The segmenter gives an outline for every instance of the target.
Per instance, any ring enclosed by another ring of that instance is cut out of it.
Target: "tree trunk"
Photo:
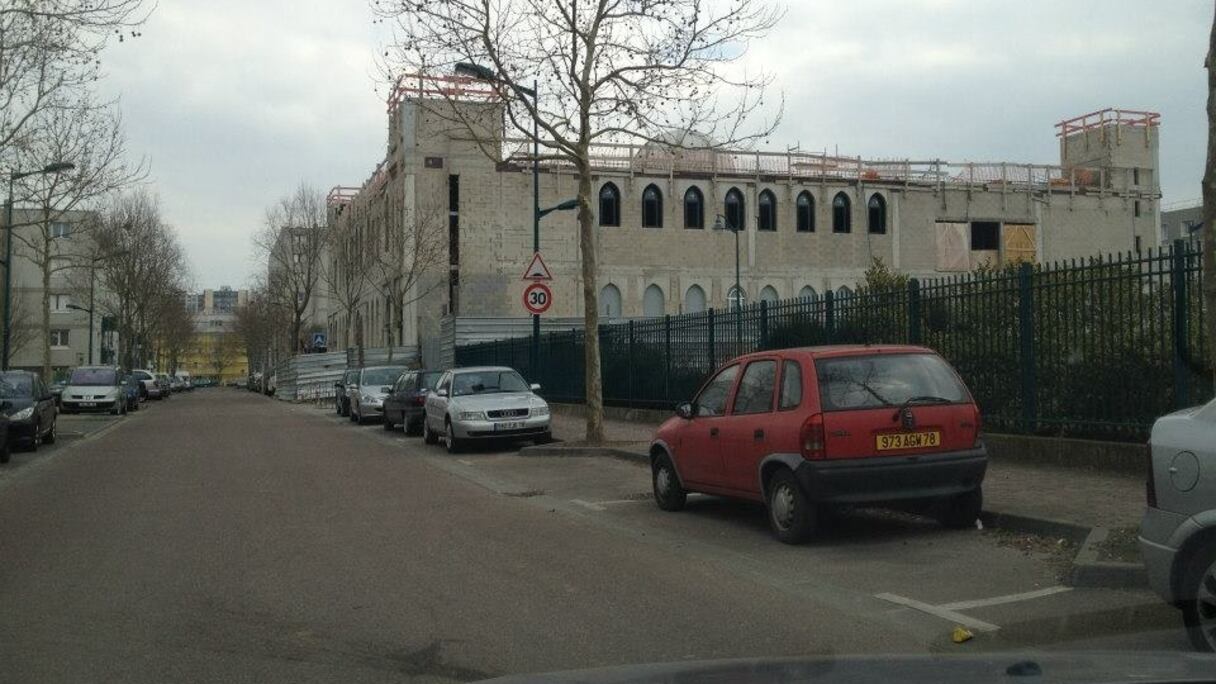
[[[1208,356],[1208,366],[1216,383],[1216,19],[1214,19],[1209,41],[1209,51],[1205,66],[1208,71],[1208,92],[1207,105],[1208,133],[1206,165],[1202,185],[1203,219],[1203,288],[1205,315],[1205,333]]]
[[[42,288],[40,307],[41,316],[42,350],[42,380],[50,382],[52,370],[50,342],[49,334],[50,330],[50,263],[47,251],[42,254],[41,274]]]
[[[363,368],[365,364],[363,324],[361,311],[356,311],[355,316],[355,333],[356,359],[358,368]]]
[[[591,179],[589,166],[583,162],[579,167],[578,211],[584,307],[585,393],[586,413],[586,441],[593,443],[604,442],[602,390],[598,328],[598,305],[596,237],[591,206]]]
[[[392,299],[390,296],[387,300],[389,306],[388,313],[385,317],[384,330],[386,344],[388,348],[387,357],[387,363],[391,363],[393,359],[393,355],[394,337],[392,327]]]

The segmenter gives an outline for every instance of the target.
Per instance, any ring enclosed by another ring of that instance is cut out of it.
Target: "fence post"
[[[835,315],[834,294],[831,289],[827,289],[824,294],[825,310],[825,328],[826,338],[825,342],[829,344],[833,342],[835,329]]]
[[[760,350],[766,350],[769,348],[768,341],[768,312],[767,301],[761,299],[760,304]]]
[[[1023,429],[1033,433],[1037,420],[1037,393],[1033,314],[1034,310],[1032,281],[1033,269],[1029,263],[1024,262],[1019,265],[1018,276],[1019,300],[1019,335],[1021,378],[1022,417]]]
[[[711,373],[716,367],[715,340],[715,325],[714,308],[709,308],[707,319],[708,331],[709,372]]]
[[[670,402],[670,381],[671,359],[671,336],[670,315],[664,315],[664,330],[665,334],[664,343],[664,398],[665,402]]]
[[[1173,322],[1174,352],[1173,356],[1174,378],[1174,398],[1175,408],[1185,408],[1190,404],[1189,377],[1186,363],[1189,353],[1188,347],[1189,307],[1188,288],[1185,258],[1185,244],[1183,240],[1178,239],[1173,242],[1171,253],[1171,283],[1173,295]]]
[[[921,324],[921,297],[920,284],[918,278],[910,278],[907,283],[908,287],[908,329],[907,334],[909,344],[917,345],[922,343]]]
[[[634,323],[631,319],[627,325],[628,334],[627,355],[627,389],[626,406],[632,406],[633,390],[634,352]]]

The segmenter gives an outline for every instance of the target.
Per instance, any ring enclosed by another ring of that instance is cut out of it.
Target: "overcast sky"
[[[780,150],[792,145],[867,157],[1058,163],[1054,122],[1107,106],[1160,111],[1162,180],[1165,203],[1198,198],[1206,142],[1204,57],[1212,13],[1212,0],[1174,0],[1152,3],[1115,0],[850,0],[790,0],[783,24],[763,43],[754,45],[746,59],[772,72],[786,100],[785,117],[767,147]],[[146,155],[165,213],[183,238],[197,287],[246,286],[260,265],[252,258],[251,235],[260,227],[265,207],[303,180],[325,190],[335,184],[360,185],[384,153],[386,118],[374,63],[379,41],[365,0],[302,2],[295,0],[160,0],[140,39],[114,45],[106,55],[104,91],[119,95],[132,155]]]

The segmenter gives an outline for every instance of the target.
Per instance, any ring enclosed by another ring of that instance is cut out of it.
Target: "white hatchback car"
[[[458,452],[467,443],[480,440],[529,440],[539,443],[551,442],[550,411],[548,404],[534,392],[541,388],[536,384],[529,385],[515,370],[507,367],[469,367],[446,371],[437,382],[435,390],[427,395],[423,423],[423,435],[425,443],[434,444],[442,438],[449,452]]]
[[[1149,443],[1150,465],[1146,486],[1147,506],[1141,525],[1139,545],[1151,587],[1168,602],[1180,608],[1193,646],[1202,651],[1216,651],[1216,399],[1206,405],[1183,410],[1159,418],[1153,426]]]

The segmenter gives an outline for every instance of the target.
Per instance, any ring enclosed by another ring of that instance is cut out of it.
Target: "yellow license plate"
[[[876,440],[877,451],[935,447],[940,446],[940,431],[927,431],[926,432],[904,433],[877,435]]]

